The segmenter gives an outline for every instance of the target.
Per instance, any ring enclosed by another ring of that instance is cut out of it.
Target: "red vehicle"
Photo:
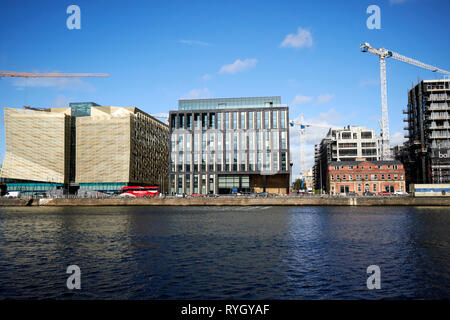
[[[159,187],[155,186],[127,186],[120,189],[120,196],[125,197],[155,197],[159,195]]]
[[[385,191],[381,192],[380,191],[379,195],[388,196],[393,195],[389,192]]]

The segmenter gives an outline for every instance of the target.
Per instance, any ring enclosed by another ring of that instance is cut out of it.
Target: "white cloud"
[[[193,45],[206,46],[211,46],[211,44],[207,42],[200,41],[194,40],[179,40],[178,43],[189,45]]]
[[[13,80],[12,85],[16,87],[20,90],[26,87],[54,87],[60,89],[67,89],[71,90],[92,92],[96,91],[95,87],[89,83],[85,82],[78,78],[17,78]]]
[[[185,95],[179,98],[182,99],[197,99],[208,98],[210,97],[210,93],[208,88],[205,88],[201,89],[194,89],[190,91]]]
[[[202,80],[207,81],[211,79],[213,77],[209,74],[205,74],[202,76]]]
[[[313,99],[312,97],[308,96],[304,96],[300,94],[297,94],[291,104],[293,106],[305,103],[311,102]]]
[[[325,103],[330,101],[330,100],[335,96],[331,94],[326,93],[328,94],[323,94],[318,96],[318,100],[317,98],[318,103]]]
[[[280,45],[282,47],[291,47],[298,48],[307,47],[311,47],[313,43],[313,40],[311,32],[309,30],[299,27],[297,31],[297,34],[288,34],[285,38]]]
[[[234,63],[222,66],[219,72],[219,74],[235,74],[244,70],[255,67],[258,61],[257,59],[247,59],[243,60],[237,59]]]

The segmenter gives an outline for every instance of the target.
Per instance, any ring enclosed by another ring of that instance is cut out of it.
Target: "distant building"
[[[404,120],[407,124],[405,128],[408,132],[405,137],[409,139],[401,150],[397,150],[396,158],[401,160],[405,165],[409,183],[450,183],[450,177],[450,79],[443,79],[441,80],[423,80],[408,92],[408,102],[407,109],[403,111],[406,116]]]
[[[360,161],[364,160],[371,161],[375,161],[380,160],[379,138],[372,129],[367,129],[362,126],[349,126],[341,128],[331,128],[324,139],[322,139],[321,143],[315,146],[315,163],[313,169],[315,190],[323,190],[327,187],[327,182],[329,163],[335,161]]]
[[[20,191],[23,195],[59,189],[75,193],[79,188],[105,192],[114,192],[127,185],[146,184],[164,186],[164,180],[167,189],[168,137],[168,126],[134,107],[103,107],[89,101],[88,103],[72,103],[66,108],[32,109],[21,109],[5,108],[6,152],[0,175],[6,182],[8,191]]]
[[[302,181],[304,178],[304,186],[303,186],[305,190],[313,190],[314,188],[314,183],[313,168],[311,168],[308,170],[303,172],[300,177],[301,177]]]
[[[170,192],[178,194],[207,194],[211,193],[220,194],[227,194],[238,191],[243,192],[255,192],[284,193],[289,192],[290,173],[289,156],[289,131],[288,126],[289,120],[288,107],[281,104],[281,97],[258,97],[254,98],[236,98],[180,100],[178,111],[170,111]]]
[[[396,191],[406,192],[405,181],[405,173],[402,162],[391,160],[389,161],[334,161],[329,163],[327,177],[327,189],[330,194],[341,194],[350,192],[354,192],[361,195],[365,192],[377,193],[382,192],[388,192],[392,193]]]

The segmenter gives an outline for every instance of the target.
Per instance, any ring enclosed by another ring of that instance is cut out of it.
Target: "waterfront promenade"
[[[154,198],[122,198],[118,197],[104,198],[26,198],[10,199],[0,198],[0,206],[450,206],[450,197],[431,197],[393,196],[345,197],[315,196],[300,196],[266,197],[225,196],[221,197],[198,197],[180,198],[176,197]]]

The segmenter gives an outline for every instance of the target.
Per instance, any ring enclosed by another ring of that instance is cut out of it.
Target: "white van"
[[[10,191],[12,192],[7,192],[7,194],[3,197],[10,198],[16,198],[20,197],[21,193],[20,195],[20,191]]]

